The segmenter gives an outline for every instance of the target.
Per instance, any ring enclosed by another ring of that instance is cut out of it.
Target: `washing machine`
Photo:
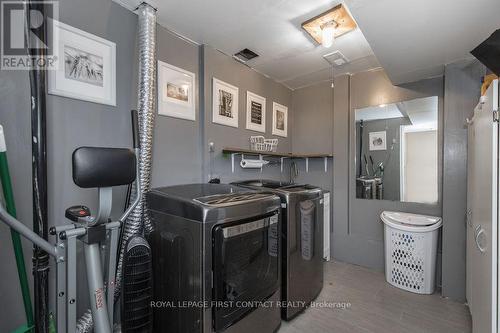
[[[278,329],[281,321],[278,303],[280,292],[280,267],[281,263],[280,244],[281,217],[280,198],[272,193],[260,192],[223,184],[192,184],[153,189],[147,196],[147,204],[154,230],[149,237],[152,250],[154,280],[153,303],[154,332],[183,332],[272,333]]]
[[[324,214],[323,189],[313,186],[287,183],[269,180],[247,180],[233,183],[233,185],[256,190],[270,191],[281,197],[282,213],[282,268],[281,283],[282,319],[289,320],[298,314],[317,297],[323,287],[323,220]]]

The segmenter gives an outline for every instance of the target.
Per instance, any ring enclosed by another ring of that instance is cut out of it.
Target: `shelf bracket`
[[[306,173],[308,173],[309,169],[309,158],[307,157],[305,158],[306,166]]]
[[[328,167],[328,158],[326,157],[324,157],[324,169],[325,173],[327,173]]]

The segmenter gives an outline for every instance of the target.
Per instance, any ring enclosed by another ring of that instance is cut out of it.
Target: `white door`
[[[470,182],[469,202],[471,224],[468,228],[469,237],[468,260],[468,277],[470,278],[469,293],[471,300],[471,308],[473,333],[497,333],[497,232],[498,210],[498,122],[493,120],[493,91],[492,86],[488,92],[487,100],[480,109],[476,109],[470,131],[472,131],[472,147],[473,153],[468,157],[471,164],[468,170],[472,172],[472,182]]]
[[[438,200],[438,135],[437,130],[427,129],[420,129],[416,130],[402,131],[404,136],[404,154],[400,157],[404,162],[404,175],[402,180],[404,185],[404,190],[402,194],[403,201],[410,202],[436,203]]]

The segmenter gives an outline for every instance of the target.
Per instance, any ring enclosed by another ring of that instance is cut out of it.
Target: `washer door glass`
[[[213,254],[214,298],[215,303],[213,309],[214,327],[217,332],[225,329],[256,308],[259,302],[265,300],[278,290],[279,283],[278,279],[279,231],[278,214],[262,216],[255,219],[239,221],[239,223],[215,227],[213,234],[214,250]]]

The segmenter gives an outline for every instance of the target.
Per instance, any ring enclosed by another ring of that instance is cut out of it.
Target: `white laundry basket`
[[[442,221],[440,217],[427,216],[407,213],[383,211],[381,215],[381,219],[384,224],[385,244],[385,273],[387,282],[399,288],[412,292],[422,294],[433,294],[435,285],[436,257],[439,228],[441,227]]]

